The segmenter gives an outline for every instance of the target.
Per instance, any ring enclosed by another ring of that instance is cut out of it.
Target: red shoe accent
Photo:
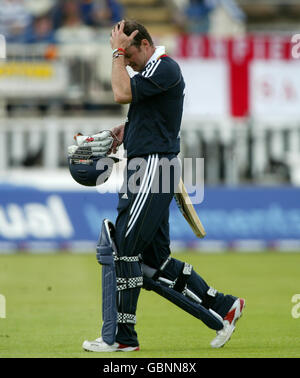
[[[127,345],[123,344],[122,344],[119,343],[118,349],[124,349],[132,346]],[[137,347],[133,347],[131,348],[135,348],[135,352],[136,351],[140,350],[139,346],[135,346]]]
[[[241,313],[244,307],[244,303],[245,303],[244,299],[240,298],[240,311]]]
[[[227,313],[224,319],[225,320],[226,320],[231,324],[234,318],[235,314],[236,308],[233,309]],[[244,299],[240,298],[239,301],[240,299],[240,313],[241,313],[244,307],[245,302]]]
[[[234,318],[235,313],[236,309],[232,309],[234,310],[229,311],[225,317],[224,320],[226,320],[231,324]]]

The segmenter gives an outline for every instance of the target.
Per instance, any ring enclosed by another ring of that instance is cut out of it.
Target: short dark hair
[[[146,39],[152,47],[154,45],[153,42],[152,38],[146,28],[141,24],[134,20],[125,20],[124,31],[124,32],[128,37],[133,31],[137,30],[140,32],[135,36],[131,45],[133,46],[140,47],[143,39]]]

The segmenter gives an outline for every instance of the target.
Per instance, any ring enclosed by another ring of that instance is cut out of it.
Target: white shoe
[[[235,324],[238,319],[242,316],[242,312],[245,306],[245,300],[241,298],[238,298],[233,304],[229,311],[226,315],[223,320],[224,326],[220,331],[217,331],[217,335],[212,341],[210,345],[214,348],[219,348],[225,345],[225,343],[229,341],[233,332],[234,332],[235,328]]]
[[[139,350],[139,346],[134,346],[136,347],[120,344],[116,342],[114,344],[110,345],[103,341],[101,337],[93,341],[84,341],[82,345],[83,349],[87,351],[98,352],[115,352],[119,351],[126,352],[137,351]]]

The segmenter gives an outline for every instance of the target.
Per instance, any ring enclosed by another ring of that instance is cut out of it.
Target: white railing
[[[10,167],[16,167],[21,166],[28,157],[41,154],[41,165],[46,168],[56,168],[62,165],[66,159],[67,146],[74,143],[73,137],[76,133],[81,132],[86,135],[91,135],[103,129],[111,128],[120,122],[120,119],[110,118],[101,119],[91,118],[67,118],[69,119],[51,117],[43,118],[21,119],[23,118],[5,119],[0,121],[0,169],[4,170]]]
[[[275,165],[281,164],[282,167],[286,166],[288,168],[291,182],[296,185],[300,185],[300,119],[252,119],[249,125],[251,134],[252,141],[251,153],[252,151],[251,162],[251,174],[259,180],[263,179],[267,165],[272,161]]]
[[[232,185],[255,182],[263,184],[282,183],[283,179],[280,172],[271,172],[270,167],[272,162],[288,170],[292,184],[300,185],[300,120],[292,122],[273,120],[265,121],[255,120],[211,119],[192,119],[184,118],[182,125],[182,149],[181,156],[194,158],[199,157],[204,157],[205,165],[205,179],[207,184],[215,185],[219,184]],[[86,135],[90,135],[104,129],[109,129],[125,121],[120,117],[78,118],[66,118],[48,117],[46,118],[16,118],[0,120],[0,171],[10,170],[24,166],[37,166],[47,169],[54,169],[66,165],[66,156],[67,146],[74,144],[73,137],[78,131]]]

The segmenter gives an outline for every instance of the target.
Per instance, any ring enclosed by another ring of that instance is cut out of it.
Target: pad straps
[[[131,289],[136,289],[142,287],[143,283],[143,277],[141,273],[140,262],[140,256],[123,256],[115,255],[114,259],[116,266],[116,273],[117,271],[116,281],[117,285],[116,286],[118,302],[117,324],[136,324],[136,317],[135,313],[136,309],[132,302],[132,298],[138,294],[130,293]]]
[[[119,277],[117,274],[117,280],[116,278],[117,284],[117,291],[118,291],[135,288],[136,287],[141,287],[143,284],[143,276],[127,277]],[[118,263],[118,262],[125,263],[138,263],[139,265],[139,260],[140,260],[139,256],[119,256],[115,255],[114,257],[114,261]]]
[[[185,262],[177,278],[169,284],[169,287],[186,296],[188,291],[191,298],[191,292],[187,288],[187,284],[190,277],[192,275],[193,267],[191,264]],[[213,305],[216,299],[217,294],[218,294],[217,290],[212,287],[210,287],[201,299],[201,303],[206,309],[210,309]],[[167,265],[171,261],[172,257],[168,257],[166,261],[163,263],[159,269],[155,271],[154,275],[152,277],[153,280],[157,280],[161,277],[163,272]],[[146,267],[151,275],[149,270],[150,268],[144,265],[144,270]],[[200,300],[198,298],[196,301]]]
[[[217,294],[218,294],[217,290],[212,287],[209,287],[209,288],[205,294],[202,299],[202,305],[206,308],[208,309],[211,308],[214,303],[216,299]]]
[[[183,269],[175,281],[174,287],[174,291],[175,290],[179,292],[184,292],[182,291],[186,288],[187,282],[191,275],[193,267],[189,264],[188,263],[184,263]]]
[[[171,261],[172,258],[169,256],[166,260],[161,266],[159,269],[157,269],[152,278],[153,280],[157,280],[161,275],[161,274],[165,268],[167,264]]]
[[[180,273],[171,286],[172,286],[172,288],[178,292],[183,293],[185,291],[188,279],[189,279],[192,273],[193,268],[192,265],[185,262]],[[155,273],[152,279],[157,280],[161,277],[162,273],[167,265],[171,260],[172,258],[169,256],[167,259]]]

